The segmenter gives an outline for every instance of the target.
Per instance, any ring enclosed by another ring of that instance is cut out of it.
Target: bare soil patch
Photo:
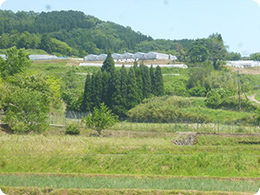
[[[239,69],[240,74],[246,74],[259,75],[260,73],[260,67],[243,68],[241,68],[233,67],[229,66],[225,66],[225,67],[233,72],[238,72]]]

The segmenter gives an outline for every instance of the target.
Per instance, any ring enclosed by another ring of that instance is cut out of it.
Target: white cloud
[[[0,7],[5,1],[7,0],[0,0]]]
[[[259,6],[260,6],[260,0],[254,0]]]

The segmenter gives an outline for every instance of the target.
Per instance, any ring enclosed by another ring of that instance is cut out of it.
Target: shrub
[[[68,135],[79,135],[80,133],[80,129],[78,125],[75,124],[71,124],[67,126],[66,129],[66,130],[65,134]]]
[[[191,88],[189,91],[190,95],[192,96],[201,97],[205,97],[207,93],[207,89],[206,91],[205,87],[197,86],[198,87]]]
[[[87,127],[92,129],[97,130],[97,131],[100,137],[102,130],[114,125],[117,121],[118,123],[118,116],[113,114],[109,108],[103,103],[102,103],[99,109],[95,107],[93,113],[88,115],[88,116],[83,118],[82,121],[82,122],[86,124]]]

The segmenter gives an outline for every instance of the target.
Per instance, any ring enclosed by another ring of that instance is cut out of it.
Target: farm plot
[[[260,137],[256,137],[251,135],[243,136],[221,135],[201,135],[197,136],[196,145],[188,146],[181,146],[175,145],[171,142],[177,135],[173,133],[163,137],[103,137],[67,136],[61,135],[57,136],[43,135],[1,135],[0,138],[0,180],[1,188],[10,186],[10,190],[17,187],[31,187],[45,189],[76,189],[80,187],[81,189],[122,190],[157,190],[154,194],[159,190],[161,194],[167,194],[171,190],[178,190],[195,190],[209,192],[217,191],[236,192],[256,192],[260,184],[256,178],[260,176],[259,170],[260,156],[259,152],[260,146]]]

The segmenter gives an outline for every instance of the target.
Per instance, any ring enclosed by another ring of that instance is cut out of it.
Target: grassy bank
[[[240,177],[260,177],[259,166],[260,158],[259,153],[260,145],[256,144],[248,144],[248,142],[260,142],[260,137],[256,138],[233,138],[237,141],[223,137],[213,138],[209,136],[198,138],[198,144],[194,146],[177,146],[170,142],[175,137],[151,138],[106,137],[108,138],[73,136],[41,136],[37,135],[27,136],[10,135],[8,136],[0,136],[0,153],[1,157],[0,164],[0,172],[15,173],[13,172],[28,173],[78,173],[101,174],[122,174],[145,175],[155,175],[196,176]],[[210,138],[213,142],[207,142]]]
[[[18,187],[29,187],[63,189],[122,189],[129,189],[152,190],[181,190],[214,191],[241,192],[254,192],[258,191],[260,184],[260,180],[253,180],[233,179],[235,180],[227,179],[201,178],[152,178],[111,176],[75,176],[61,175],[57,176],[53,175],[32,175],[28,174],[24,175],[20,174],[13,175],[1,174],[0,179],[1,186]]]

